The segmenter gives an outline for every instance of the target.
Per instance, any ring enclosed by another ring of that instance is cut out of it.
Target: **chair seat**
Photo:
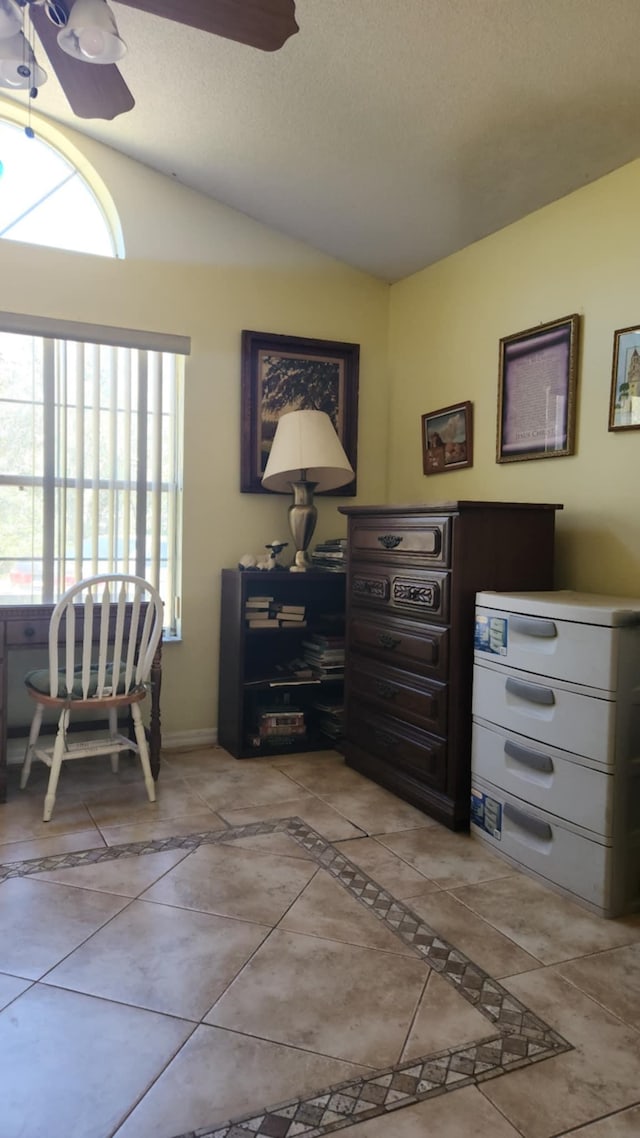
[[[35,693],[45,696],[51,696],[50,670],[42,668],[30,671],[24,678],[25,685]],[[80,700],[84,699],[82,687],[82,670],[80,666],[74,670],[74,681],[70,693],[67,689],[63,672],[58,672],[57,698],[62,699]],[[102,693],[103,697],[122,694],[126,691],[124,665],[122,665],[117,680],[117,691],[113,691],[113,668],[107,668],[105,674],[105,687]],[[98,668],[91,668],[87,698],[91,698],[96,695],[98,684]]]
[[[20,786],[26,787],[34,757],[43,761],[50,767],[42,821],[49,822],[54,807],[61,767],[66,759],[110,754],[113,772],[117,772],[119,752],[126,749],[138,753],[149,802],[154,802],[156,797],[147,741],[140,705],[146,696],[154,657],[162,635],[162,599],[153,585],[136,575],[109,573],[85,579],[67,589],[54,608],[49,624],[49,667],[32,670],[25,677],[26,692],[36,703],[23,763]],[[70,716],[86,709],[95,717],[96,710],[107,712],[108,728],[101,737],[70,742],[68,736]],[[58,712],[57,732],[52,748],[37,744],[46,708],[55,708]],[[118,711],[127,707],[132,730],[129,738],[118,733]]]

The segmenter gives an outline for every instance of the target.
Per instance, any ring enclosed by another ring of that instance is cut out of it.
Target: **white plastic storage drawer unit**
[[[608,918],[640,908],[640,599],[586,594],[566,590],[537,593],[478,593],[476,599],[473,696],[472,795],[471,806],[472,832],[517,864],[564,890]]]

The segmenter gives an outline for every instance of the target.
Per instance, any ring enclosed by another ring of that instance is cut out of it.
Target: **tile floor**
[[[163,760],[157,804],[148,804],[136,765],[125,757],[115,777],[106,758],[64,769],[52,822],[40,822],[46,770],[35,772],[27,792],[19,793],[17,769],[11,769],[9,800],[0,810],[0,1138],[247,1138],[315,1138],[339,1130],[348,1138],[553,1138],[631,1138],[640,1135],[640,917],[605,922],[504,864],[468,835],[455,835],[348,768],[335,752],[238,762],[219,749],[172,755]]]

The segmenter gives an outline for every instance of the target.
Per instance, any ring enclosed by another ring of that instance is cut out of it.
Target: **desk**
[[[10,606],[0,604],[0,804],[6,800],[7,765],[8,656],[12,649],[30,647],[47,648],[50,620],[55,604],[15,604]],[[160,719],[161,657],[162,639],[156,653],[151,672],[151,707],[149,737],[150,762],[153,778],[157,779],[159,773],[161,740]],[[82,615],[78,615],[76,629],[78,639],[81,635],[83,626]]]

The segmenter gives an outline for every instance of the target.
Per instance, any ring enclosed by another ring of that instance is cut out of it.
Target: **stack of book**
[[[332,571],[344,572],[346,568],[347,538],[334,538],[317,544],[311,554],[311,561],[314,568]]]
[[[250,738],[253,746],[283,746],[298,742],[306,735],[306,725],[303,711],[297,707],[288,704],[264,707],[258,712],[257,732]]]
[[[279,621],[271,615],[271,607],[274,602],[274,596],[256,596],[248,596],[245,602],[245,618],[250,628],[272,628],[279,627]]]
[[[300,605],[281,603],[277,602],[270,607],[270,616],[275,617],[281,627],[293,627],[302,628],[306,627],[306,609],[305,605]]]
[[[304,679],[309,679],[313,678],[313,672],[311,667],[300,657],[295,657],[275,665],[275,676],[281,678]]]
[[[344,731],[344,707],[342,702],[316,701],[313,706],[318,712],[318,726],[321,732],[332,739],[337,740],[343,737]]]
[[[288,604],[277,602],[273,596],[250,596],[245,603],[245,618],[249,628],[279,628],[283,627],[296,628],[306,628],[306,609],[304,605]]]
[[[319,633],[312,633],[308,639],[302,641],[303,653],[305,662],[311,666],[314,675],[322,679],[341,679],[344,675],[344,663],[345,655],[344,636]]]

